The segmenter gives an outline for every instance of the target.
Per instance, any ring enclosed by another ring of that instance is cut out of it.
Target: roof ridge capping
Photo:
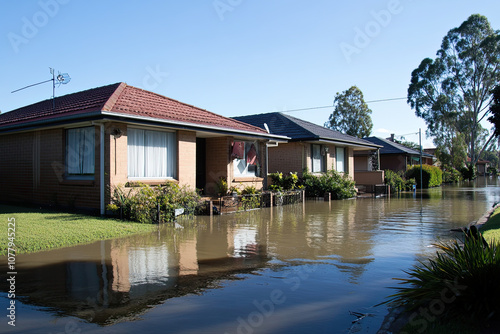
[[[114,106],[118,100],[120,96],[127,86],[128,85],[124,82],[120,82],[118,86],[105,103],[102,108],[102,111],[111,111]]]

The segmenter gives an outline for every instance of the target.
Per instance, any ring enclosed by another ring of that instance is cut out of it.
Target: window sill
[[[60,185],[75,186],[93,186],[95,185],[95,181],[93,180],[87,180],[83,179],[81,180],[75,179],[65,179],[59,183]]]
[[[260,177],[234,177],[233,182],[262,182],[264,179]]]
[[[125,186],[128,187],[140,187],[141,185],[145,185],[154,186],[163,185],[169,183],[179,184],[179,181],[174,179],[162,179],[154,180],[148,179],[150,180],[133,179],[129,179]]]

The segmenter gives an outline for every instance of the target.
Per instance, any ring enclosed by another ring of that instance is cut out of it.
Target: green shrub
[[[498,168],[497,168],[493,166],[489,166],[487,169],[487,173],[491,174],[490,175],[496,176],[500,173],[499,172]]]
[[[272,181],[272,185],[268,186],[270,190],[278,192],[294,190],[297,189],[297,184],[299,180],[299,179],[296,173],[290,173],[287,175],[283,176],[283,173],[279,172],[275,173],[271,173],[270,176]]]
[[[258,194],[259,192],[255,186],[246,186],[241,192],[242,195],[249,195]]]
[[[462,167],[460,171],[464,180],[470,180],[468,181],[474,180],[477,176],[477,170],[476,166],[470,164],[467,166]]]
[[[439,250],[434,259],[429,259],[428,263],[421,262],[406,273],[411,277],[399,279],[404,286],[395,288],[398,292],[390,296],[386,303],[405,306],[408,311],[416,311],[420,313],[425,310],[439,309],[439,315],[446,319],[470,319],[476,323],[486,320],[500,317],[500,284],[500,249],[499,244],[486,244],[479,233],[480,238],[469,238],[463,243],[456,241],[446,244],[436,245]]]
[[[247,195],[243,195],[241,199],[242,205],[239,210],[246,210],[250,209],[259,208],[261,205],[261,197],[260,195],[252,194],[254,195],[249,194]]]
[[[201,199],[198,193],[185,187],[180,187],[176,184],[167,183],[166,185],[153,187],[146,185],[139,186],[135,189],[131,189],[126,192],[123,188],[119,186],[114,189],[113,193],[111,206],[115,205],[121,213],[122,218],[128,219],[142,223],[153,223],[158,222],[158,203],[160,210],[160,221],[173,221],[175,218],[175,209],[183,208],[185,214],[195,214],[201,203]]]
[[[442,173],[441,169],[435,166],[427,165],[422,165],[423,188],[428,188],[440,186],[442,183]],[[407,179],[414,178],[418,187],[421,185],[420,178],[420,165],[415,165],[413,166],[409,166],[405,174]]]
[[[307,197],[322,197],[327,193],[331,193],[333,199],[342,199],[351,198],[356,196],[355,183],[348,175],[340,173],[334,170],[330,170],[318,176],[305,171],[302,176],[301,183],[305,190]]]
[[[218,196],[225,196],[227,195],[229,190],[226,178],[222,177],[220,177],[216,182],[216,191]]]
[[[413,189],[413,187],[416,183],[415,179],[411,178],[407,180],[403,177],[404,173],[402,171],[398,172],[395,172],[391,170],[385,170],[384,173],[385,177],[384,180],[386,184],[390,186],[392,192],[408,191]]]
[[[443,172],[443,183],[459,183],[462,179],[462,174],[458,170],[451,166],[443,166],[442,170]]]

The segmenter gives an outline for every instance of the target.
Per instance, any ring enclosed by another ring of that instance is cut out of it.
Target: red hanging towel
[[[233,144],[232,153],[231,155],[232,159],[242,159],[244,158],[244,154],[245,146],[244,142],[234,142]]]
[[[247,158],[246,160],[248,164],[252,165],[256,165],[258,162],[257,152],[255,147],[254,144],[252,144],[249,151],[247,153]]]

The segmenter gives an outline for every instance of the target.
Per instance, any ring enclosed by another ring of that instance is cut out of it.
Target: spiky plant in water
[[[486,243],[479,232],[476,237],[466,234],[464,243],[456,240],[448,244],[437,244],[438,251],[435,258],[429,259],[427,263],[421,261],[410,270],[405,272],[410,278],[397,278],[403,286],[394,288],[399,291],[391,296],[385,303],[405,306],[408,311],[416,311],[420,316],[424,313],[445,318],[463,317],[473,320],[488,320],[500,317],[500,248],[497,243],[491,244]]]

